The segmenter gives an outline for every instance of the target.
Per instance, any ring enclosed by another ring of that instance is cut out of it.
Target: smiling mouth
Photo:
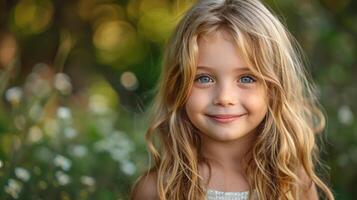
[[[209,114],[205,115],[208,116],[208,117],[216,122],[223,123],[228,123],[232,122],[236,120],[246,114],[236,115],[207,115]]]

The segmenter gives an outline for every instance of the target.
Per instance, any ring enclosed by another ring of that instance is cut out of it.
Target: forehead
[[[223,30],[219,30],[217,31],[200,37],[198,41],[198,61],[197,66],[212,66],[220,68],[232,67],[235,68],[247,68],[248,66],[244,61],[234,40],[231,35],[227,32]]]

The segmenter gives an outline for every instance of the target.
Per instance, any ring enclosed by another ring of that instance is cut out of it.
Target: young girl
[[[313,86],[308,79],[297,50],[298,46],[278,19],[258,0],[202,0],[192,7],[180,22],[166,49],[162,75],[152,112],[152,121],[146,135],[148,148],[154,161],[152,168],[140,178],[134,187],[132,194],[133,200],[150,199],[172,200],[227,199],[257,199],[261,200],[284,199],[318,199],[318,193],[328,199],[334,199],[332,193],[314,171],[314,166],[318,162],[315,135],[321,132],[324,126],[324,117],[318,106]]]

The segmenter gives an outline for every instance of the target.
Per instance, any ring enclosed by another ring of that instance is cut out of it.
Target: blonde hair
[[[205,199],[205,189],[200,182],[201,178],[198,172],[198,163],[205,160],[200,153],[200,139],[195,128],[189,120],[185,111],[185,104],[194,80],[196,69],[199,38],[223,29],[231,35],[241,55],[253,72],[262,79],[269,95],[269,103],[268,112],[261,125],[261,130],[246,160],[249,166],[246,171],[251,191],[254,189],[256,195],[260,200],[275,199],[299,199],[299,195],[303,193],[301,171],[312,181],[310,185],[315,184],[328,200],[334,199],[330,190],[316,174],[314,169],[318,161],[318,150],[315,140],[316,134],[322,132],[325,125],[325,119],[317,100],[315,88],[305,72],[304,65],[299,46],[279,20],[258,0],[202,0],[192,7],[180,22],[168,43],[164,56],[163,68],[156,97],[153,102],[151,124],[146,134],[148,148],[154,162],[153,170],[157,176],[157,192],[160,199]],[[153,139],[157,137],[159,145],[155,145]]]

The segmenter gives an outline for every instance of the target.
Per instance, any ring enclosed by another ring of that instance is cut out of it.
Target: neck
[[[202,146],[201,150],[202,154],[207,160],[212,167],[224,169],[225,170],[242,172],[244,168],[244,159],[247,155],[247,154],[251,149],[254,141],[255,141],[257,135],[254,131],[236,140],[230,141],[219,141],[204,135],[201,136]]]

